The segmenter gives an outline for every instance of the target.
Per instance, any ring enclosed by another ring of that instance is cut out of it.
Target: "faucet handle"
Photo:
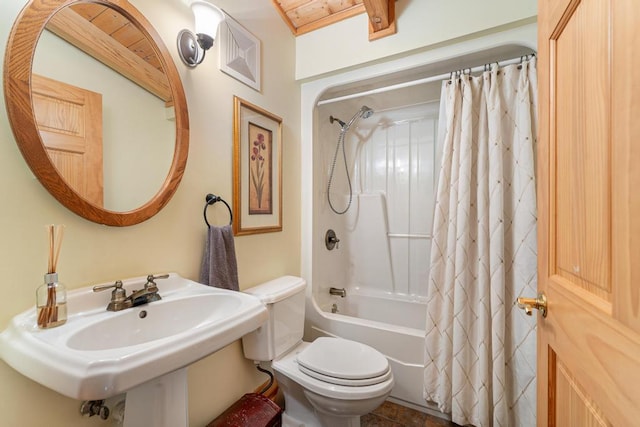
[[[123,282],[119,280],[118,280],[112,284],[97,285],[93,287],[93,292],[98,292],[112,288],[115,288],[113,292],[115,292],[121,290],[126,292],[123,288]]]
[[[117,311],[123,308],[126,308],[130,306],[131,302],[127,300],[126,291],[123,287],[123,281],[117,280],[114,284],[102,285],[98,285],[93,287],[93,292],[98,292],[112,288],[114,288],[111,294],[111,300],[106,310],[113,311]]]
[[[165,279],[169,278],[169,274],[164,274],[162,275],[148,275],[147,277],[147,281],[150,282],[154,282],[154,280],[159,279]]]
[[[155,282],[156,279],[165,279],[169,278],[169,274],[166,274],[162,275],[148,275],[147,278],[147,283],[145,283],[145,289],[154,288],[157,290],[157,286]]]

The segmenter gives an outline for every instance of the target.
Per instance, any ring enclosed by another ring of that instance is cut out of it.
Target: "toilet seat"
[[[371,378],[357,379],[355,380],[339,378],[328,376],[322,374],[309,369],[299,364],[298,365],[298,369],[303,373],[318,380],[331,384],[355,387],[359,387],[378,384],[387,380],[392,376],[391,369],[381,376]]]
[[[383,382],[392,376],[388,361],[383,355],[376,350],[364,344],[349,340],[331,337],[320,337],[297,354],[298,367],[303,373],[319,380],[334,384],[350,386],[365,386]]]
[[[290,352],[273,361],[272,366],[277,376],[284,375],[304,388],[320,395],[335,399],[348,400],[355,400],[372,398],[384,395],[389,393],[393,387],[394,381],[392,373],[386,380],[375,384],[355,387],[329,383],[315,378],[302,372],[299,364],[297,360],[297,354],[303,351],[311,345],[312,343],[302,342]]]

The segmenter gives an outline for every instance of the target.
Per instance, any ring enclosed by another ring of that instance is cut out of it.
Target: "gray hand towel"
[[[239,289],[237,265],[232,227],[229,225],[219,227],[209,226],[206,244],[201,266],[200,282],[206,285],[238,291]]]

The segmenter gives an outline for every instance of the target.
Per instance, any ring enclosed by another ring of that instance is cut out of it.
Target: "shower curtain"
[[[465,76],[443,83],[441,129],[443,150],[435,210],[428,295],[424,397],[452,416],[454,422],[461,425],[526,427],[535,426],[536,404],[535,372],[536,368],[535,317],[527,317],[513,302],[520,295],[535,295],[537,286],[536,265],[536,215],[534,155],[537,123],[536,66],[534,58],[519,64],[490,70],[477,77]]]

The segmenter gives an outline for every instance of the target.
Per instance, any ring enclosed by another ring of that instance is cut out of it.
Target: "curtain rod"
[[[484,65],[464,69],[429,77],[391,85],[352,94],[323,100],[317,102],[317,106],[341,101],[369,95],[376,94],[398,89],[415,86],[416,85],[434,82],[449,79],[454,74],[462,71],[466,74],[474,73],[486,70],[486,64]],[[504,66],[522,62],[535,54],[529,54],[507,60],[501,61],[495,61],[491,63],[498,62],[500,66]]]

